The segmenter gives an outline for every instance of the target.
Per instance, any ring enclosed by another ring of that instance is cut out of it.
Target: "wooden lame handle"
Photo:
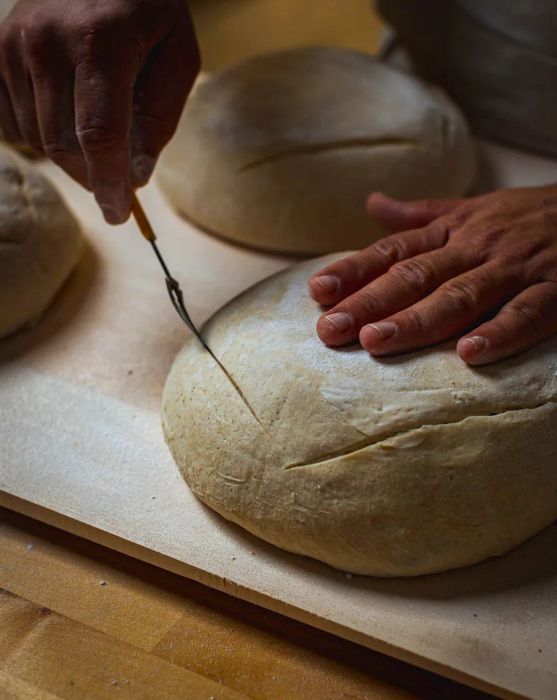
[[[146,240],[151,242],[156,240],[156,236],[148,219],[135,193],[132,193],[132,212],[140,231]]]

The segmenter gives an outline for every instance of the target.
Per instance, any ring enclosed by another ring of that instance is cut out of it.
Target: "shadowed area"
[[[44,313],[33,323],[0,340],[0,363],[6,363],[48,341],[72,321],[79,312],[81,306],[91,287],[98,268],[98,258],[89,241],[85,237],[82,255],[77,265],[56,295],[54,299]]]

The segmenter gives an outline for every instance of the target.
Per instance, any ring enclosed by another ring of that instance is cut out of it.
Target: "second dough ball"
[[[216,234],[258,248],[297,253],[315,253],[365,247],[385,233],[365,212],[366,196],[377,190],[398,198],[453,197],[466,193],[475,175],[475,151],[465,121],[453,104],[439,91],[406,74],[382,64],[370,55],[342,49],[313,47],[262,55],[200,80],[186,107],[177,134],[162,156],[159,170],[160,182],[171,203],[191,221]]]
[[[46,310],[78,262],[84,247],[79,225],[60,196],[51,184],[36,168],[5,147],[0,147],[0,339],[33,322]]]

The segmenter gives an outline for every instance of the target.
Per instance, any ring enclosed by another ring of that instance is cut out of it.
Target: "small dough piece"
[[[365,247],[386,233],[366,214],[365,203],[369,194],[377,190],[402,199],[461,196],[469,189],[475,175],[475,150],[465,122],[458,110],[442,93],[411,76],[383,64],[370,55],[345,49],[311,47],[258,56],[226,70],[202,77],[188,101],[177,133],[163,154],[158,170],[161,185],[172,205],[199,226],[226,238],[258,248],[297,253],[314,253]]]
[[[82,239],[78,224],[55,189],[36,168],[5,147],[0,147],[0,339],[38,318],[50,303],[78,261],[82,250]]]
[[[282,548],[318,559],[344,571],[379,576],[409,576],[436,572],[471,564],[508,551],[557,519],[557,336],[514,358],[483,368],[469,368],[455,355],[454,342],[398,357],[374,359],[357,346],[333,351],[318,341],[314,327],[321,311],[305,292],[309,276],[340,256],[334,255],[304,263],[263,281],[229,303],[206,324],[203,335],[243,392],[241,396],[196,340],[187,344],[175,361],[165,387],[162,418],[166,441],[191,490],[212,509],[258,536]]]

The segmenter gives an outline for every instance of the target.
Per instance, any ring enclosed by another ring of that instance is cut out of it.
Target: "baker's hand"
[[[9,141],[26,144],[50,157],[80,183],[92,190],[108,222],[122,223],[129,216],[132,187],[144,185],[150,177],[159,153],[174,132],[186,98],[199,68],[199,53],[185,0],[19,0],[0,28],[0,127]]]
[[[321,304],[332,307],[318,320],[317,331],[322,341],[331,346],[339,346],[359,339],[363,347],[375,356],[396,354],[443,341],[462,333],[456,349],[462,360],[474,366],[490,363],[518,353],[557,331],[557,185],[548,187],[505,189],[471,199],[403,202],[374,193],[368,200],[368,213],[393,234],[364,250],[328,266],[311,278],[309,285],[311,296]]]

